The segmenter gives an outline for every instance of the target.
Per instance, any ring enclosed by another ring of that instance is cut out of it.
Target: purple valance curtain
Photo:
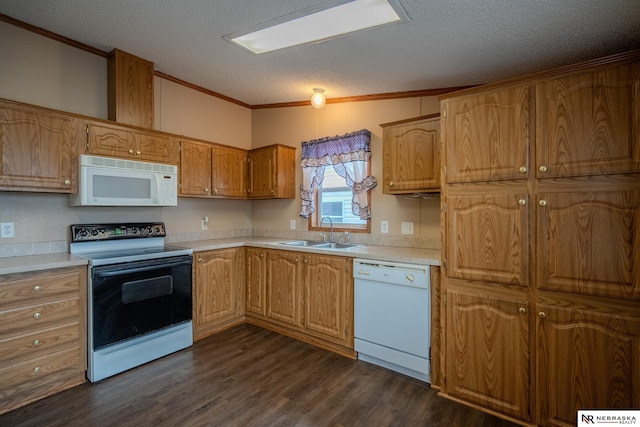
[[[367,219],[371,217],[367,194],[377,183],[374,177],[367,175],[369,159],[371,155],[370,146],[370,138],[371,134],[369,130],[364,129],[340,136],[322,138],[305,142],[302,142],[302,157],[303,181],[301,188],[302,209],[300,216],[305,218],[315,212],[314,197],[314,192],[323,182],[325,166],[332,165],[337,174],[344,178],[346,183],[353,191],[352,208],[353,214],[358,216],[362,219]]]

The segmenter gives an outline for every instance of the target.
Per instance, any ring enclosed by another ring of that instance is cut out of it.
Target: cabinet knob
[[[538,314],[539,317],[543,319],[547,316],[546,315],[545,312],[541,311]]]
[[[204,188],[204,192],[207,193],[209,192],[209,188]]]
[[[543,173],[546,172],[547,172],[548,169],[547,166],[543,165],[539,167],[538,170]]]
[[[260,256],[262,259],[264,257],[264,253],[261,253]]]
[[[519,199],[518,203],[521,207],[522,206],[526,205],[526,200],[524,199]]]
[[[40,312],[36,312],[33,316],[33,318],[37,320],[41,318],[42,316]]]
[[[33,292],[35,292],[36,293],[41,291],[41,286],[39,285],[37,285],[33,287]]]
[[[523,314],[526,313],[526,308],[522,307],[519,308],[519,313]]]
[[[538,202],[539,206],[540,206],[542,207],[547,206],[547,201],[543,199],[544,200],[541,200]]]
[[[139,150],[137,151],[136,152],[137,155],[141,155],[141,151]]]
[[[64,182],[65,185],[69,185],[71,184],[71,180],[69,179],[65,179]]]
[[[218,193],[218,189],[216,188],[214,188],[214,193],[218,194],[216,193]]]
[[[40,340],[37,339],[32,342],[34,343],[32,343],[34,347],[38,347],[41,343]]]
[[[392,181],[389,182],[389,187],[393,187],[394,186],[394,182]]]
[[[133,154],[134,152],[134,150],[133,149],[129,149],[128,152],[129,154]]]
[[[35,367],[33,370],[34,373],[37,374],[41,373],[41,368],[39,367]]]
[[[198,262],[203,262],[203,260],[200,256],[200,258],[198,258]]]
[[[406,278],[409,282],[413,282],[415,279],[413,275],[412,274],[408,274],[407,273]]]
[[[527,168],[525,166],[521,166],[518,170],[519,172],[523,174],[527,172]]]

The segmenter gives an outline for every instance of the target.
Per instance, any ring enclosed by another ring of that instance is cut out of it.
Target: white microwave
[[[69,205],[74,206],[177,206],[177,166],[171,165],[85,155],[79,155],[79,171],[78,192],[69,196]]]

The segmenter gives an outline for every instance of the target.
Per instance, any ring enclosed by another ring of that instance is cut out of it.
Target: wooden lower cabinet
[[[536,308],[536,321],[538,410],[544,425],[568,427],[577,425],[577,410],[582,409],[627,409],[640,407],[640,312],[637,307],[615,303],[603,304],[601,300],[558,299],[550,294],[547,298],[541,298]]]
[[[352,281],[352,263],[350,258],[309,254],[305,254],[303,260],[304,306],[304,326],[306,330],[342,344],[353,340],[353,286],[349,286]]]
[[[446,336],[445,385],[444,390],[447,395],[525,421],[531,420],[529,401],[530,367],[529,324],[528,303],[524,296],[493,292],[489,289],[467,288],[459,288],[446,290]]]
[[[194,254],[194,277],[193,296],[194,340],[199,339],[244,320],[245,260],[244,247],[198,252]]]
[[[87,274],[85,266],[55,269],[35,272],[0,275],[0,414],[82,383],[86,382],[86,296]]]
[[[266,279],[266,316],[277,321],[296,326],[302,326],[302,309],[301,305],[302,301],[301,264],[302,254],[297,252],[281,251],[274,250],[267,253]]]
[[[265,291],[266,291],[266,249],[248,247],[246,250],[246,259],[247,271],[246,275],[245,310],[247,314],[256,314],[262,316],[266,315]]]
[[[351,258],[272,249],[247,248],[247,272],[246,317],[248,322],[258,325],[349,357],[355,357],[353,338],[353,294],[352,263]]]

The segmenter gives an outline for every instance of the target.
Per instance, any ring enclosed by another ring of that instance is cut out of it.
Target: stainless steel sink
[[[312,240],[298,240],[296,241],[281,242],[280,244],[289,246],[308,247],[328,249],[348,249],[363,246],[359,244],[346,243],[332,242],[328,242]]]

